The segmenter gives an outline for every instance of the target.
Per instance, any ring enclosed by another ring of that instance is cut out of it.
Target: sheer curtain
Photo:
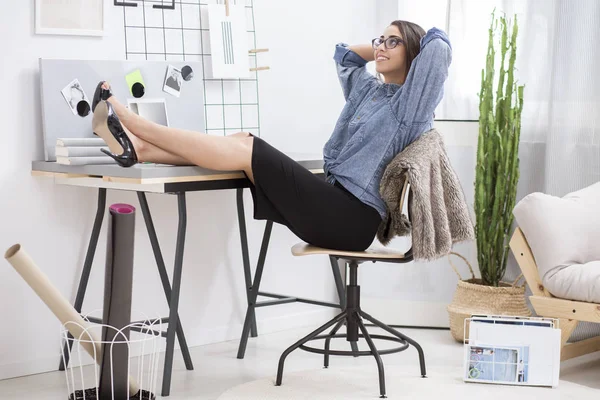
[[[447,30],[454,47],[454,56],[444,100],[440,105],[438,113],[444,119],[478,119],[478,95],[487,46],[487,31],[492,10],[496,7],[496,14],[517,15],[519,30],[517,46],[517,78],[525,86],[520,155],[522,165],[519,192],[520,197],[533,191],[540,191],[559,196],[596,182],[600,180],[600,73],[600,49],[596,43],[600,34],[600,2],[596,0],[449,0]]]
[[[560,196],[600,181],[600,47],[597,42],[600,34],[600,0],[424,0],[424,4],[406,0],[399,0],[400,18],[413,19],[427,29],[434,24],[448,32],[453,48],[453,60],[446,85],[444,99],[436,111],[436,118],[454,120],[479,120],[479,93],[481,81],[481,71],[484,67],[492,11],[496,8],[496,15],[504,13],[511,18],[516,14],[519,27],[517,47],[516,77],[520,83],[525,84],[521,139],[519,156],[521,165],[517,201],[530,193],[537,191]],[[600,325],[580,324],[572,339],[577,340],[600,333]],[[505,280],[514,279],[520,272],[514,258],[510,258]],[[439,16],[439,9],[445,9],[445,20]],[[432,13],[426,12],[433,7],[437,10]]]
[[[549,26],[547,37],[552,40],[549,44],[550,55],[549,64],[543,63],[539,69],[544,80],[538,85],[539,91],[532,91],[531,95],[534,101],[527,119],[522,122],[527,123],[523,141],[526,146],[533,148],[538,141],[545,145],[534,152],[537,163],[529,163],[530,170],[524,170],[530,178],[530,187],[524,186],[521,191],[541,190],[547,193],[560,196],[596,182],[600,180],[600,74],[600,49],[597,42],[600,35],[600,2],[593,0],[582,0],[575,2],[559,0],[553,2],[554,16],[553,24]],[[545,166],[541,171],[536,171],[538,165]],[[533,76],[536,71],[529,71],[528,75]],[[539,6],[540,0],[531,2]],[[525,49],[530,49],[529,44],[525,44]],[[536,59],[530,61],[535,64]]]

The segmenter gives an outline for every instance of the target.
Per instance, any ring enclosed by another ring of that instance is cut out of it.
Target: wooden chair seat
[[[402,261],[407,259],[407,254],[404,253],[397,250],[380,247],[371,247],[364,251],[360,252],[334,250],[315,246],[302,242],[300,242],[292,247],[292,253],[294,256],[319,255],[329,255],[344,259],[367,260],[394,262]]]
[[[318,247],[302,242],[292,246],[292,253],[294,256],[317,255],[327,255],[343,259],[350,260],[378,261],[402,263],[413,261],[412,247],[405,253],[394,249],[390,249],[379,246],[379,247],[373,246],[361,252],[345,251],[336,250]],[[403,210],[406,198],[409,192],[410,183],[405,178],[399,201],[399,210]]]

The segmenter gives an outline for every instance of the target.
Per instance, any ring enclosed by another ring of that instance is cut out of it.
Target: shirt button
[[[359,116],[355,119],[360,120],[361,117]]]
[[[375,97],[371,100],[376,101],[376,98]]]

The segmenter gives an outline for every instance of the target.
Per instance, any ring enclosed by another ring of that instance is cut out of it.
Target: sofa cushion
[[[550,293],[557,297],[582,301],[600,303],[600,182],[568,194],[563,197],[557,197],[538,192],[530,194],[517,203],[513,211],[517,223],[524,234],[535,258],[541,280]]]

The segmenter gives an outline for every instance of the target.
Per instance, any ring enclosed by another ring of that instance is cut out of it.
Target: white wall
[[[321,153],[324,142],[333,131],[337,118],[344,104],[336,74],[333,59],[335,43],[344,42],[349,44],[370,43],[374,33],[382,30],[376,22],[377,9],[371,1],[351,0],[326,1],[312,0],[302,2],[255,0],[256,9],[255,14],[259,43],[269,47],[268,59],[273,70],[262,75],[259,83],[263,136],[276,147],[285,151]]]
[[[397,0],[398,14],[401,19],[407,20],[415,23],[421,26],[426,31],[434,27],[447,31],[448,28],[446,23],[447,19],[447,12],[450,1],[448,0],[419,0],[418,5],[413,2],[405,0]]]
[[[37,63],[39,57],[90,59],[124,58],[122,10],[109,5],[108,30],[104,38],[37,36],[33,34],[33,2],[11,2],[0,14],[0,53],[2,57],[0,76],[2,121],[0,171],[2,194],[0,201],[0,247],[3,251],[16,242],[20,243],[67,298],[74,300],[96,206],[96,192],[91,189],[56,186],[51,181],[30,176],[31,160],[43,158]],[[262,137],[284,151],[319,152],[332,130],[343,101],[332,61],[333,45],[341,40],[351,43],[370,40],[376,28],[375,6],[360,0],[306,0],[302,2],[275,2],[268,0],[254,0],[259,47],[270,47],[271,70],[260,75],[260,89]],[[246,305],[234,190],[188,194],[188,225],[180,306],[180,314],[190,346],[239,338]],[[5,261],[0,269],[0,321],[0,379],[56,369],[59,355],[59,325],[53,315]],[[329,265],[325,257],[293,258],[289,247],[298,241],[287,229],[275,225],[262,287],[267,290],[332,301],[337,301]],[[138,212],[135,260],[134,309],[166,315],[167,308],[142,218]],[[330,315],[332,311],[313,306],[284,305],[258,310],[259,333],[305,325],[313,326]],[[148,195],[168,269],[171,274],[177,224],[176,199],[170,196]],[[83,312],[101,308],[106,230],[102,230]],[[252,199],[245,193],[251,257],[254,265],[265,222],[252,220]],[[125,202],[138,206],[135,194],[109,191],[108,203]],[[174,366],[182,366],[181,357],[177,353]]]

